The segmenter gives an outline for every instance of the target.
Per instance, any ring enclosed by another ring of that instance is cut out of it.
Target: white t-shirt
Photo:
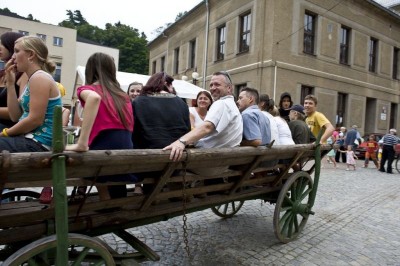
[[[232,147],[239,146],[242,140],[243,128],[242,116],[241,115],[238,108],[235,103],[232,95],[227,95],[214,102],[211,106],[204,120],[211,122],[215,126],[215,130],[205,137],[199,140],[195,146],[199,148],[213,148]]]
[[[278,116],[273,118],[276,121],[279,133],[279,141],[280,145],[288,145],[295,144],[292,138],[292,135],[289,127],[286,121],[282,118]]]
[[[279,137],[279,133],[277,124],[274,118],[269,112],[263,111],[261,112],[268,118],[270,122],[271,138],[271,143],[274,139],[275,141],[273,145],[280,145]]]
[[[197,127],[201,125],[204,121],[205,120],[202,120],[195,108],[196,107],[189,107],[189,112],[193,115],[195,120],[194,121],[194,127]]]

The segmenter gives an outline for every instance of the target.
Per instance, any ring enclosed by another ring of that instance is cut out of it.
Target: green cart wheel
[[[230,218],[234,216],[240,209],[243,206],[244,202],[245,201],[231,201],[233,202],[226,203],[224,204],[211,207],[211,211],[212,210],[214,214],[223,218]]]
[[[93,238],[84,235],[76,234],[68,234],[69,249],[68,247],[69,255],[67,265],[99,265],[114,266],[115,264],[112,256],[106,247],[99,241]],[[6,260],[2,266],[38,265],[55,265],[55,257],[57,245],[56,235],[52,235],[35,241],[17,251]]]
[[[283,243],[287,243],[295,239],[303,229],[311,213],[310,194],[313,188],[313,182],[309,174],[303,171],[299,171],[292,174],[282,188],[277,200],[275,208],[273,221],[274,225],[274,231],[277,238]]]

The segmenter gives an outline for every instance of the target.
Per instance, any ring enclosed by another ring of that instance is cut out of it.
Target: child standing
[[[333,163],[335,169],[336,167],[337,169],[337,165],[335,159],[336,152],[335,149],[331,149],[328,153],[327,156],[328,158],[327,159],[329,163]],[[334,143],[333,136],[327,139],[327,143],[329,144],[333,144]]]
[[[352,149],[352,145],[348,145],[347,147],[347,151],[339,151],[343,153],[346,153],[346,160],[347,166],[346,171],[349,171],[351,165],[353,168],[353,170],[356,170],[356,164],[355,159],[358,159],[358,157],[357,157]]]
[[[369,162],[370,157],[373,161],[376,167],[379,168],[379,165],[376,156],[377,151],[379,147],[377,142],[375,140],[375,136],[370,134],[369,139],[366,143],[367,150],[365,156],[365,162],[363,167],[367,168],[369,163]]]

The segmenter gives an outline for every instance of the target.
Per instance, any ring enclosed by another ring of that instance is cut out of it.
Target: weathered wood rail
[[[32,153],[10,153],[3,151],[0,155],[0,175],[2,188],[22,188],[54,186],[52,179],[52,158],[65,158],[65,186],[117,185],[129,183],[113,182],[94,184],[88,177],[128,173],[148,173],[142,183],[150,188],[146,194],[138,196],[129,191],[127,197],[123,198],[100,201],[96,193],[90,193],[84,203],[67,205],[68,232],[78,233],[88,236],[95,236],[112,232],[117,234],[139,251],[125,256],[112,252],[115,262],[134,258],[137,262],[145,259],[158,260],[158,256],[149,248],[129,234],[124,229],[168,219],[182,214],[211,208],[221,217],[230,217],[238,211],[234,204],[232,212],[219,211],[218,206],[232,202],[254,199],[261,199],[276,204],[274,219],[275,234],[283,242],[288,242],[297,237],[307,220],[314,202],[318,183],[320,156],[331,149],[331,145],[299,145],[264,147],[244,147],[217,149],[188,149],[180,162],[170,162],[168,151],[156,150],[117,150],[89,151],[84,153],[66,152],[55,154],[50,152]],[[0,261],[16,251],[15,247],[24,246],[25,243],[56,233],[55,221],[57,204],[44,205],[36,199],[30,201],[14,201],[0,205],[0,245],[7,245],[0,252]],[[222,166],[226,169],[213,175],[201,175],[193,173],[191,169],[209,169]],[[301,171],[293,172],[292,166],[300,164]],[[271,162],[265,167],[260,167],[260,162]],[[108,248],[98,253],[104,254],[110,252]],[[316,171],[314,180],[309,176]],[[196,182],[197,186],[187,186]],[[288,212],[288,205],[293,204]],[[287,216],[294,217],[287,220]],[[280,161],[285,160],[285,165]]]
[[[83,205],[68,205],[69,232],[77,232],[92,236],[168,219],[175,216],[208,208],[225,203],[258,198],[276,202],[278,193],[291,174],[290,166],[303,161],[303,172],[311,174],[314,170],[315,147],[311,144],[308,145],[278,146],[270,148],[264,147],[245,147],[221,149],[188,149],[182,161],[176,163],[169,161],[169,153],[161,150],[129,150],[91,151],[84,153],[65,152],[66,159],[66,182],[67,186],[92,185],[93,182],[85,177],[124,173],[140,173],[149,172],[154,173],[143,180],[143,184],[152,184],[152,189],[148,194],[141,196],[133,196],[131,191],[126,198],[100,201],[95,193],[91,193]],[[0,244],[7,244],[38,239],[49,233],[54,233],[55,206],[46,206],[35,200],[30,202],[20,201],[7,203],[0,206]],[[42,187],[52,185],[50,162],[53,154],[49,152],[41,153],[11,153],[3,152],[0,156],[2,182],[6,188]],[[184,192],[191,200],[182,205],[182,201],[169,201],[181,197],[183,189],[168,190],[168,183],[189,183],[213,179],[220,179],[225,178],[223,183],[184,188]],[[211,168],[214,167],[230,167],[218,175],[201,176],[186,170],[196,168]],[[270,168],[261,168],[257,165],[263,161],[272,161]],[[278,159],[291,159],[291,164],[279,164]],[[118,208],[111,213],[102,213],[103,209]],[[209,195],[199,198],[189,196],[204,194]],[[254,178],[253,173],[265,173]],[[331,146],[322,146],[323,151]],[[108,184],[122,184],[117,182]],[[311,160],[311,163],[304,163]]]

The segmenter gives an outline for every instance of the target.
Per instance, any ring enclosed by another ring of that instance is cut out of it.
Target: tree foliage
[[[148,42],[147,37],[143,32],[140,33],[138,29],[122,24],[118,22],[113,25],[109,23],[106,24],[104,29],[89,24],[89,23],[84,17],[80,10],[70,11],[72,10],[66,10],[66,16],[68,17],[57,25],[77,30],[77,35],[83,38],[98,44],[114,48],[119,49],[119,64],[118,68],[120,71],[144,74],[148,74],[148,64],[149,54],[147,46]],[[0,9],[0,15],[8,16],[40,22],[41,21],[35,19],[30,13],[27,18],[26,18],[12,12],[8,8]],[[155,30],[155,33],[160,34],[173,23],[166,23],[165,25],[160,27]],[[188,12],[178,13],[175,20],[176,21],[183,17]]]
[[[147,38],[144,33],[139,33],[138,29],[122,24],[118,22],[113,25],[109,23],[105,24],[105,29],[102,29],[96,26],[90,25],[79,10],[72,11],[70,10],[66,10],[67,19],[59,23],[60,26],[76,29],[78,36],[102,45],[118,49],[120,52],[119,65],[118,67],[120,71],[144,74],[148,74],[148,59]]]

